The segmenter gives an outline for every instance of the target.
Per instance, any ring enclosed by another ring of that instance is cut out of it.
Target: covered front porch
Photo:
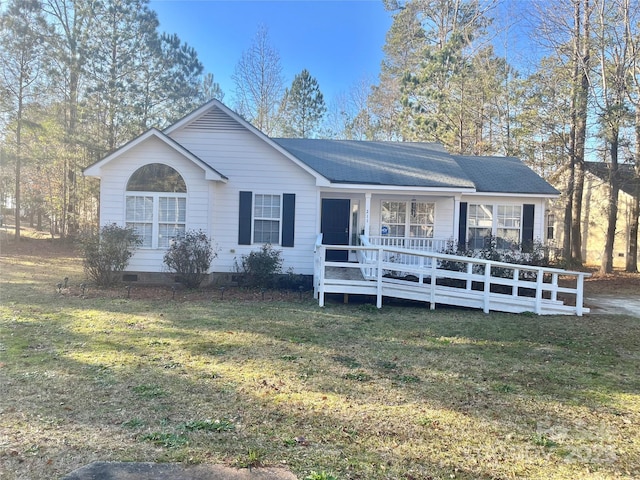
[[[321,215],[319,229],[325,245],[361,246],[364,238],[368,245],[399,248],[432,252],[442,252],[447,248],[447,244],[458,240],[460,219],[460,194],[452,194],[448,192],[437,192],[430,194],[407,191],[394,191],[372,192],[351,191],[339,192],[321,192],[319,200]],[[327,253],[329,261],[356,261],[354,249],[329,249]]]

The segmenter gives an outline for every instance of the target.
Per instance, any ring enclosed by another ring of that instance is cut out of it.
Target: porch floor
[[[326,268],[325,277],[331,279],[339,280],[343,280],[364,281],[365,279],[360,269],[358,268],[352,268],[340,267],[328,266]]]

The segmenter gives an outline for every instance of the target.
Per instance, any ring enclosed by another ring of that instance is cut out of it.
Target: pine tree
[[[40,2],[36,0],[13,0],[0,18],[0,68],[2,75],[0,86],[3,99],[8,104],[13,132],[12,152],[15,159],[15,188],[14,192],[15,208],[15,239],[20,240],[21,216],[21,171],[24,160],[23,130],[29,122],[26,113],[28,105],[36,94],[45,49],[43,35],[46,31],[45,21],[42,15]]]
[[[326,107],[323,95],[316,79],[312,77],[307,69],[303,69],[301,73],[295,76],[290,89],[286,89],[283,99],[280,110],[279,120],[281,123],[282,134],[287,137],[306,138],[314,136],[321,120],[326,111]]]

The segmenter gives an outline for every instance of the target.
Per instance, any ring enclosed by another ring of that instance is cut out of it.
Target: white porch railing
[[[589,273],[567,271],[558,269],[505,263],[433,252],[368,245],[365,237],[363,245],[346,247],[357,252],[358,263],[326,262],[326,250],[344,250],[346,246],[322,245],[321,234],[316,242],[314,268],[314,293],[322,307],[327,293],[376,295],[376,306],[381,309],[383,296],[408,299],[428,302],[433,310],[437,303],[482,309],[486,314],[490,311],[500,311],[516,313],[533,312],[540,315],[554,314],[582,315],[590,310],[583,305],[583,291],[584,279]]]
[[[426,238],[381,236],[367,236],[368,244],[375,246],[395,247],[404,248],[412,250],[428,251],[433,252],[441,252],[445,250],[447,245],[447,240],[430,238]]]

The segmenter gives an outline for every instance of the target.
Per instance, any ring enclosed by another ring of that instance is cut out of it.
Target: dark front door
[[[350,199],[322,199],[321,226],[321,232],[323,235],[323,244],[330,245],[349,245],[350,204]],[[327,250],[326,261],[348,261],[348,249],[343,250]]]

